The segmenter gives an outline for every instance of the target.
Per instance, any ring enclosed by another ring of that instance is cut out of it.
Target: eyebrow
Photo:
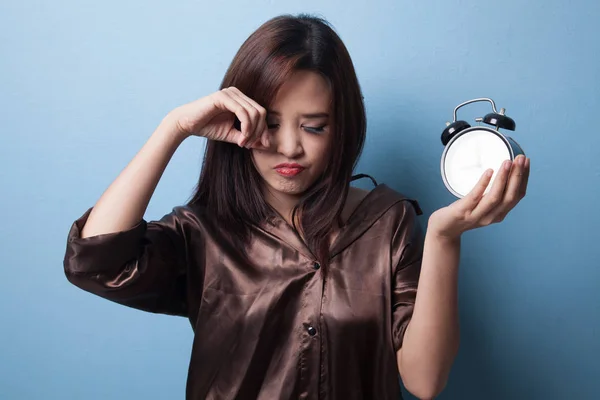
[[[329,118],[329,114],[324,112],[319,112],[321,113],[314,113],[302,114],[301,117],[309,119],[325,118]],[[281,113],[277,111],[269,110],[268,109],[268,114],[277,116],[281,116]]]

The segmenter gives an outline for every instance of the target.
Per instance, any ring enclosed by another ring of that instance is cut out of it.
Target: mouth
[[[275,168],[276,172],[282,176],[287,177],[293,177],[299,174],[306,168],[302,166],[302,165],[294,163],[285,163],[275,166]]]

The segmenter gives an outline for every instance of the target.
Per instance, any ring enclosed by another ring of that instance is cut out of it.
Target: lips
[[[303,171],[306,168],[301,165],[296,163],[283,163],[276,166],[275,167],[276,172],[283,176],[288,177],[292,177],[297,175]]]

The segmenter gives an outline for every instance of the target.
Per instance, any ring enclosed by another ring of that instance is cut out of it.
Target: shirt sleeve
[[[413,313],[422,260],[424,236],[417,217],[421,214],[419,206],[414,200],[405,200],[401,202],[402,206],[401,219],[394,234],[392,259],[395,266],[392,283],[392,336],[395,352],[401,348],[405,332]]]
[[[133,227],[124,231],[82,238],[80,233],[88,218],[92,208],[90,208],[78,219],[72,225],[69,232],[64,260],[64,272],[70,282],[81,289],[122,305],[150,312],[182,316],[187,316],[186,287],[186,253],[184,236],[180,220],[175,209],[157,221],[147,222],[143,219]]]

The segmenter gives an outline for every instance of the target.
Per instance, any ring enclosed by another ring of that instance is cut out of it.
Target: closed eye
[[[304,127],[302,128],[311,133],[322,133],[326,130],[324,128],[328,125],[321,125],[323,126],[314,127],[302,126]],[[268,124],[267,127],[270,130],[277,129],[279,126],[279,124]]]
[[[327,125],[322,125],[324,126],[316,127],[312,127],[304,126],[304,129],[308,131],[308,132],[315,133],[323,133],[326,126]]]

